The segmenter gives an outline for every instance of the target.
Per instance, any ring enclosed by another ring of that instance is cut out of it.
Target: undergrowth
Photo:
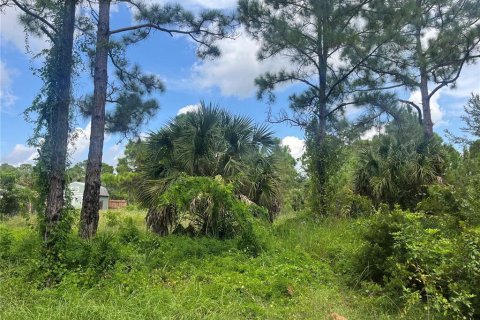
[[[353,258],[361,246],[365,218],[355,220],[327,219],[319,223],[312,221],[305,215],[283,215],[273,225],[258,223],[252,227],[261,250],[255,256],[241,246],[242,238],[222,240],[206,237],[193,238],[179,235],[159,237],[146,231],[144,225],[145,213],[132,211],[110,211],[101,214],[99,235],[89,242],[78,238],[74,229],[67,240],[66,249],[59,265],[61,277],[57,283],[45,285],[41,261],[41,243],[33,224],[18,216],[0,223],[0,319],[258,319],[330,319],[330,314],[334,312],[350,319],[417,319],[425,312],[420,309],[410,309],[407,314],[388,297],[377,295],[360,285],[361,275],[352,272]]]

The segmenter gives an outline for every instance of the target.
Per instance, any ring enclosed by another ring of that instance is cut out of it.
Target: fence
[[[125,200],[109,200],[108,207],[110,209],[118,209],[125,208],[127,205],[127,201]]]

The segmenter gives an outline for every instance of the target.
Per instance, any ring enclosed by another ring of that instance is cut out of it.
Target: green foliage
[[[237,247],[241,250],[252,256],[257,256],[262,250],[262,246],[259,241],[257,236],[255,234],[251,225],[246,225],[246,226],[242,233],[239,241]]]
[[[232,184],[225,184],[219,175],[213,179],[209,177],[193,177],[182,175],[169,185],[165,191],[158,200],[154,200],[157,208],[162,208],[175,207],[175,213],[171,220],[171,228],[173,233],[183,232],[192,233],[195,235],[209,235],[221,238],[228,238],[243,232],[251,232],[248,226],[247,217],[249,212],[248,206],[236,198],[234,193]]]
[[[143,101],[139,95],[135,94],[124,94],[117,98],[117,107],[113,112],[106,115],[106,131],[112,133],[130,133],[137,137],[140,133],[139,131],[146,121],[147,120],[153,118],[159,108],[158,102],[154,99]]]
[[[395,204],[399,204],[402,208],[414,209],[416,205],[426,194],[426,186],[440,181],[445,171],[446,154],[439,137],[425,141],[420,132],[420,127],[411,115],[406,114],[404,120],[391,123],[386,129],[386,134],[374,138],[365,148],[360,151],[358,165],[355,174],[355,188],[358,193],[369,197],[375,204],[386,203],[392,208]]]
[[[332,204],[331,197],[339,190],[335,188],[335,178],[338,178],[338,172],[343,165],[342,153],[345,149],[341,148],[343,144],[341,140],[335,137],[331,136],[326,137],[324,142],[319,147],[316,134],[307,136],[307,149],[303,159],[307,166],[309,174],[309,186],[310,190],[309,195],[309,206],[316,214],[320,214],[325,216],[329,214],[329,202]]]
[[[291,318],[314,319],[327,317],[334,311],[350,319],[415,319],[426,317],[424,309],[416,309],[403,314],[387,298],[368,295],[344,286],[344,262],[354,254],[360,240],[359,225],[349,220],[329,219],[319,224],[307,219],[307,215],[281,216],[273,225],[266,223],[261,241],[266,243],[256,257],[237,247],[240,239],[221,240],[210,237],[193,238],[179,235],[160,237],[140,230],[139,241],[123,242],[118,231],[130,217],[138,229],[142,229],[144,212],[121,211],[117,212],[119,226],[107,227],[102,215],[100,222],[99,238],[83,241],[73,231],[70,235],[62,266],[63,275],[60,281],[46,289],[41,279],[48,270],[40,267],[42,244],[35,231],[27,228],[23,219],[16,217],[2,223],[1,233],[6,229],[12,235],[8,251],[0,250],[0,306],[0,318],[5,319],[65,319],[89,319],[93,318],[116,319],[141,319],[164,318],[199,319]],[[254,225],[254,233],[259,233],[258,225]]]
[[[36,200],[37,196],[36,192],[31,189],[32,182],[33,178],[25,176],[25,172],[22,172],[22,168],[16,168],[3,165],[0,169],[0,220],[5,216],[13,216],[21,213],[26,214],[33,212],[33,204]]]
[[[140,183],[140,178],[138,173],[132,172],[123,172],[115,174],[107,173],[101,175],[101,180],[103,185],[108,189],[111,199],[127,200],[128,204],[134,204],[137,199],[135,190]]]
[[[68,181],[73,182],[84,182],[85,180],[86,170],[87,164],[87,160],[84,160],[84,161],[77,163],[71,167],[67,169],[66,173]],[[113,174],[114,172],[114,167],[106,163],[102,163],[101,173],[104,174]]]
[[[2,249],[0,253],[0,259],[2,259],[8,256],[10,252],[10,250],[14,240],[12,232],[10,231],[6,228],[2,226],[0,229],[0,248]]]
[[[380,1],[373,1],[370,5],[370,10],[364,14],[370,26],[376,29],[379,36],[384,38],[384,42],[375,53],[374,57],[366,62],[369,70],[365,76],[372,81],[380,82],[388,86],[395,84],[402,86],[407,89],[420,91],[422,100],[421,107],[412,101],[403,101],[410,106],[414,106],[422,116],[424,131],[429,140],[433,135],[433,124],[431,116],[432,97],[441,89],[445,87],[453,86],[459,77],[464,66],[475,61],[478,57],[480,34],[476,25],[480,11],[477,0],[445,1],[430,0],[418,1],[403,0],[394,2]],[[436,35],[427,40],[422,36],[427,32],[431,32]]]
[[[479,140],[470,145],[469,149],[464,151],[462,155],[454,154],[450,161],[450,165],[447,170],[445,179],[447,183],[451,185],[447,190],[438,190],[437,193],[442,193],[441,198],[437,200],[443,204],[453,197],[456,201],[452,202],[461,208],[461,219],[469,221],[470,224],[478,224],[480,220],[480,199],[478,196],[478,189],[480,185],[480,154],[478,151]],[[450,207],[452,204],[448,202],[447,207]],[[452,193],[449,197],[448,193]],[[432,199],[431,202],[436,201]]]
[[[134,243],[139,241],[141,237],[141,235],[140,231],[135,224],[133,219],[128,217],[120,227],[119,230],[119,239],[121,243]]]
[[[16,194],[15,186],[16,178],[14,174],[8,173],[3,173],[0,177],[0,188],[1,192],[0,205],[0,218],[2,218],[4,214],[9,215],[13,215],[17,214],[20,208],[19,200]]]
[[[464,108],[466,115],[462,116],[462,119],[465,123],[466,127],[462,129],[466,132],[477,138],[480,138],[480,94],[472,94],[472,95],[467,104]]]
[[[369,224],[365,236],[366,244],[360,254],[358,267],[364,277],[384,286],[386,292],[400,302],[407,309],[423,301],[431,312],[441,314],[449,318],[476,318],[479,313],[478,286],[480,242],[479,233],[473,229],[464,229],[452,227],[448,220],[448,216],[427,216],[423,213],[413,213],[397,209],[389,213],[384,212],[377,214]]]
[[[284,170],[277,172],[277,164],[294,166],[292,162],[286,163],[284,155],[285,150],[282,151],[269,128],[263,125],[256,125],[248,117],[233,115],[217,107],[202,105],[199,110],[178,116],[159,132],[151,134],[146,143],[145,160],[141,163],[140,170],[142,183],[138,189],[138,196],[144,207],[155,208],[156,202],[169,186],[181,173],[193,176],[204,176],[212,178],[219,175],[228,183],[233,183],[233,191],[236,195],[245,197],[256,204],[268,208],[271,220],[279,212],[281,205],[280,191],[285,189],[289,174]],[[285,179],[280,178],[279,172]]]
[[[104,212],[107,227],[114,227],[118,226],[120,222],[119,217],[117,211],[111,210]]]
[[[359,91],[375,90],[375,81],[359,84],[358,78],[362,79],[365,75],[362,67],[382,43],[382,39],[375,39],[377,25],[355,23],[362,18],[368,4],[361,1],[307,1],[301,2],[277,0],[262,1],[254,0],[240,0],[239,5],[239,17],[248,33],[263,44],[258,53],[259,60],[266,60],[275,56],[288,59],[289,65],[279,70],[269,71],[254,80],[258,89],[256,98],[265,99],[272,105],[276,99],[276,90],[280,85],[296,83],[298,90],[288,96],[288,110],[281,110],[273,121],[289,123],[299,127],[305,131],[306,141],[306,163],[310,179],[310,207],[317,215],[328,215],[328,187],[330,176],[338,167],[339,150],[350,136],[345,130],[349,125],[344,111],[347,105],[374,105],[358,96]]]
[[[327,158],[328,168],[328,178],[326,182],[326,215],[340,217],[357,217],[371,214],[373,210],[373,206],[371,200],[367,197],[358,194],[354,192],[354,172],[357,165],[357,158],[358,146],[354,144],[350,146],[341,145],[339,140],[332,139],[331,143],[331,156]],[[311,197],[318,201],[317,193],[312,191]],[[315,177],[309,182],[314,185]],[[310,207],[315,208],[315,204]]]

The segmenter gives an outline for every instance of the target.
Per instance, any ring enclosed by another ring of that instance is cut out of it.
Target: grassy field
[[[0,223],[0,319],[332,319],[332,312],[350,319],[417,319],[426,318],[420,310],[402,310],[389,299],[362,285],[359,273],[352,272],[356,254],[361,245],[362,220],[327,220],[316,224],[301,216],[283,215],[272,225],[258,225],[255,230],[262,244],[263,252],[255,257],[237,249],[237,239],[223,241],[209,238],[191,238],[183,236],[156,237],[145,230],[143,211],[118,211],[102,212],[99,236],[91,242],[82,241],[73,233],[68,241],[68,249],[60,269],[62,280],[46,289],[39,274],[44,273],[39,255],[40,244],[33,220],[17,217]]]

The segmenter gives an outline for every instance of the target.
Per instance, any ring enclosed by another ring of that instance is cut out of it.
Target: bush
[[[121,242],[125,244],[130,243],[137,243],[140,239],[141,235],[140,231],[136,226],[132,218],[128,217],[120,227],[119,230],[119,236],[118,234],[120,241]]]
[[[105,212],[106,224],[109,227],[114,227],[118,226],[120,222],[119,219],[118,213],[114,211],[110,211],[110,210]]]
[[[372,201],[368,197],[357,194],[353,192],[351,188],[345,187],[340,190],[342,191],[336,193],[329,199],[329,203],[328,210],[329,214],[333,216],[347,218],[345,217],[352,218],[370,215],[374,212],[374,207]]]
[[[237,246],[239,250],[241,250],[247,253],[252,256],[256,256],[261,252],[262,248],[259,242],[259,241],[253,231],[253,229],[250,225],[246,230],[244,230],[239,241]]]
[[[163,234],[173,233],[195,235],[208,235],[224,239],[231,238],[248,230],[250,223],[247,218],[252,214],[248,205],[237,199],[234,193],[232,184],[226,184],[220,176],[213,179],[209,177],[195,177],[183,175],[172,182],[158,200],[158,209],[148,211],[147,222],[149,227]],[[266,211],[255,205],[254,210],[258,215],[264,215]],[[156,228],[155,223],[162,224],[161,228]],[[159,229],[168,229],[163,231]]]
[[[360,150],[357,167],[354,174],[355,180],[355,192],[368,197],[377,205],[381,203],[387,203],[392,210],[397,203],[404,209],[413,210],[424,197],[426,192],[426,186],[437,183],[445,173],[446,161],[446,149],[440,138],[436,136],[426,142],[421,133],[421,128],[418,123],[410,118],[408,122],[393,122],[386,126],[386,134],[375,137],[364,149]]]
[[[466,229],[448,229],[449,223],[445,223],[445,216],[436,217],[428,216],[423,213],[413,213],[397,209],[392,212],[380,214],[373,219],[365,236],[366,244],[360,256],[360,267],[368,279],[382,285],[392,297],[396,297],[407,308],[411,307],[422,301],[426,302],[431,311],[452,318],[474,318],[480,316],[480,307],[478,296],[480,285],[480,238],[478,232]]]
[[[451,222],[457,224],[476,225],[480,225],[480,206],[478,202],[477,195],[471,196],[459,193],[455,187],[448,185],[432,185],[428,187],[427,197],[417,204],[417,210],[423,211],[427,214],[436,216],[443,215],[446,220],[451,218]]]

